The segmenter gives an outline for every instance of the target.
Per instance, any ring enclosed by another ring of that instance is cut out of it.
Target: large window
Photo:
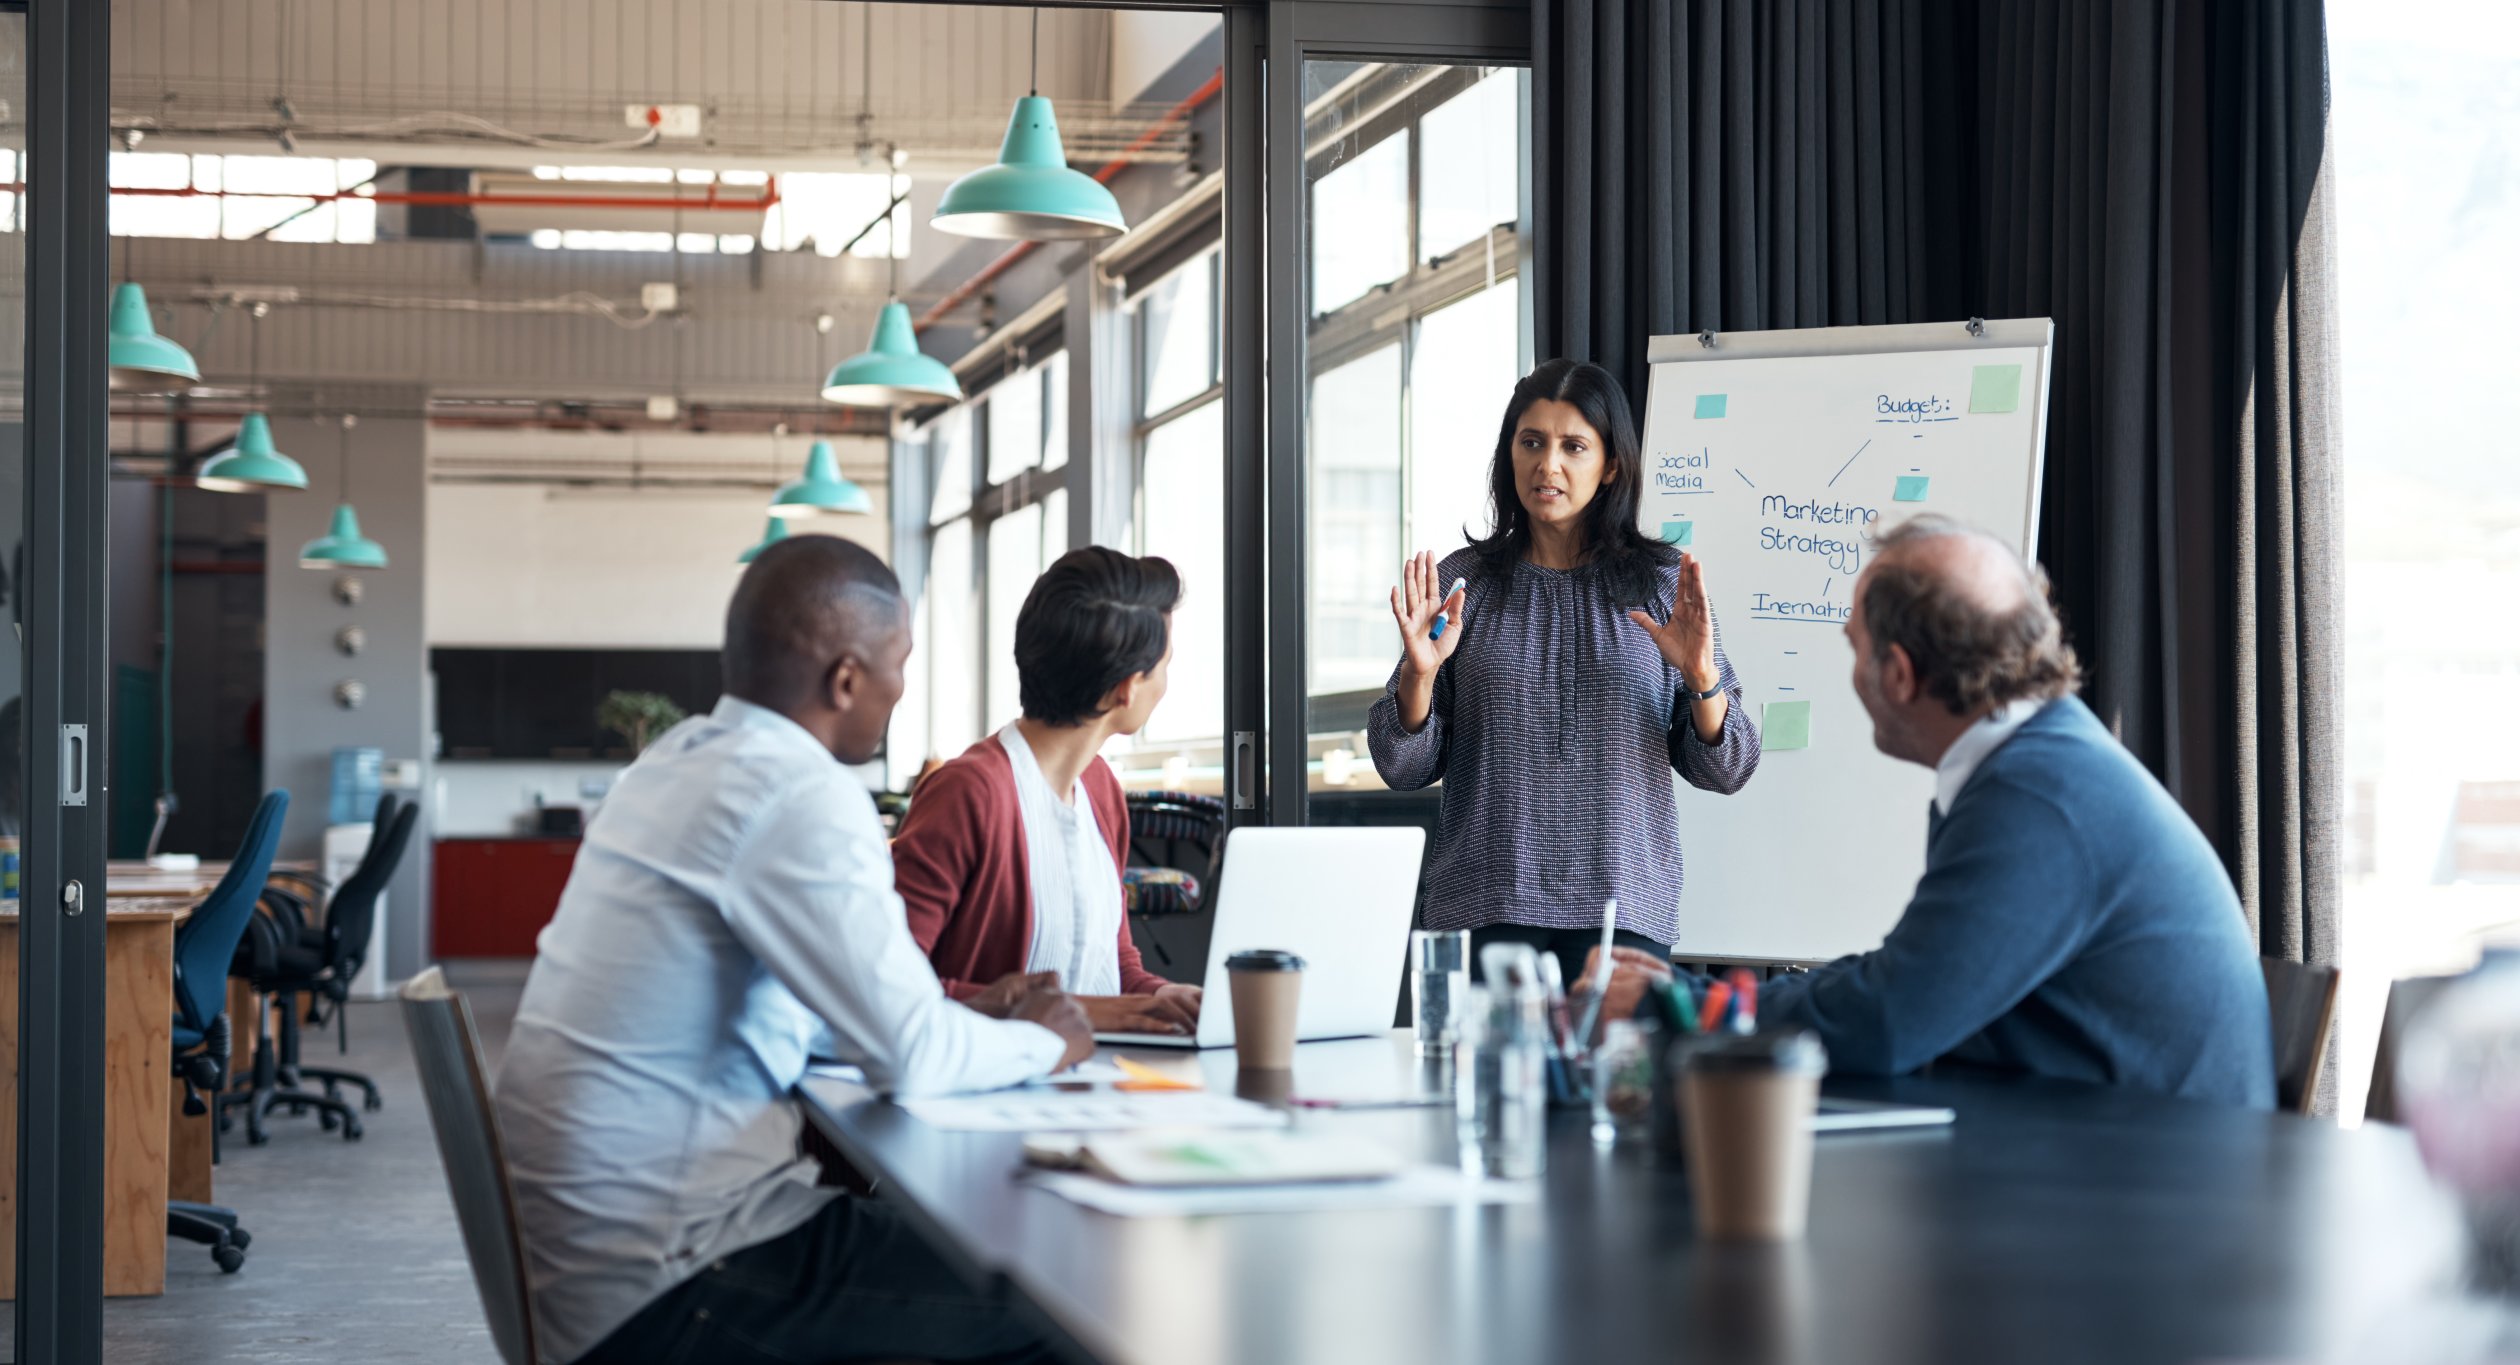
[[[909,683],[920,691],[916,706],[895,724],[896,780],[904,780],[925,757],[948,759],[1020,714],[1020,688],[1013,655],[1015,621],[1039,572],[1067,549],[1067,503],[1061,471],[1066,463],[1066,354],[1056,351],[1030,364],[1017,360],[994,384],[932,421],[923,435],[930,480],[928,562],[916,629],[919,646]]]
[[[1221,788],[1218,752],[1224,727],[1223,440],[1217,253],[1209,250],[1164,277],[1136,301],[1133,319],[1137,366],[1137,553],[1165,558],[1182,574],[1185,596],[1173,619],[1173,659],[1168,697],[1120,761],[1137,769],[1169,764],[1169,775],[1140,773],[1141,782]]]
[[[1489,473],[1503,406],[1520,371],[1523,327],[1518,290],[1521,71],[1506,69],[1313,63],[1306,72],[1313,130],[1311,216],[1313,308],[1308,415],[1309,486],[1307,644],[1311,790],[1376,786],[1361,732],[1398,659],[1399,645],[1388,604],[1404,558],[1422,549],[1443,557],[1490,530]]]
[[[2520,468],[2506,441],[2512,316],[2520,313],[2520,98],[2520,21],[2492,0],[2330,0],[2335,198],[2338,216],[2343,398],[2343,837],[2342,1112],[2358,1115],[2388,980],[2460,966],[2480,934],[2520,923],[2520,614]]]

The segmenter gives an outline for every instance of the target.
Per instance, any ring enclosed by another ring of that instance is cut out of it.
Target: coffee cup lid
[[[1225,965],[1231,971],[1273,972],[1282,971],[1302,971],[1306,964],[1301,957],[1289,951],[1274,949],[1248,949],[1236,953],[1228,958]]]
[[[1685,1050],[1677,1062],[1683,1069],[1693,1071],[1765,1071],[1818,1076],[1827,1074],[1826,1050],[1816,1035],[1807,1030],[1795,1029],[1775,1032],[1709,1039]]]

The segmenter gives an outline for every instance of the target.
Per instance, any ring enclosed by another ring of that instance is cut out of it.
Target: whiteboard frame
[[[1949,322],[1661,335],[1648,338],[1646,404],[1651,403],[1653,367],[1704,361],[1837,357],[1894,353],[2029,349],[2035,356],[2035,373],[2023,377],[2036,394],[2026,498],[2020,521],[2022,554],[2033,563],[2038,559],[2039,508],[2043,494],[2055,324],[2051,318],[1973,319]],[[1809,956],[1744,953],[1740,944],[1724,945],[1733,951],[1685,950],[1675,943],[1672,951],[1680,960],[1776,966],[1811,965]],[[1652,427],[1644,405],[1639,406],[1639,438]]]

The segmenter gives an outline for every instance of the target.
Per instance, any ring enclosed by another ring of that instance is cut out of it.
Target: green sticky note
[[[1974,367],[1969,408],[1970,413],[2011,413],[2017,409],[2020,395],[2021,368],[2019,364],[2004,365],[1982,365]]]
[[[1661,537],[1667,544],[1685,547],[1693,544],[1693,522],[1684,520],[1668,520],[1662,523]]]
[[[1700,394],[1696,396],[1694,415],[1696,419],[1718,419],[1726,417],[1727,401],[1727,394]]]
[[[1930,481],[1929,476],[1915,475],[1903,475],[1896,478],[1894,492],[1894,502],[1921,502],[1926,500]]]
[[[1796,750],[1809,748],[1810,742],[1810,702],[1806,700],[1768,702],[1762,707],[1761,743],[1763,751]]]

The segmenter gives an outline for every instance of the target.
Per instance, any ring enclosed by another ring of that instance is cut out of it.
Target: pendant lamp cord
[[[160,535],[160,666],[158,671],[160,798],[172,792],[172,728],[171,675],[174,648],[172,587],[174,582],[172,566],[174,495],[174,482],[180,468],[181,450],[176,434],[181,428],[173,418],[179,401],[170,396],[166,478],[161,482],[159,505]]]
[[[1038,97],[1038,44],[1040,11],[1036,6],[1031,13],[1031,59],[1030,94]]]
[[[354,414],[344,414],[339,424],[338,460],[341,501],[345,506],[352,502],[347,449],[347,433],[357,420]]]

